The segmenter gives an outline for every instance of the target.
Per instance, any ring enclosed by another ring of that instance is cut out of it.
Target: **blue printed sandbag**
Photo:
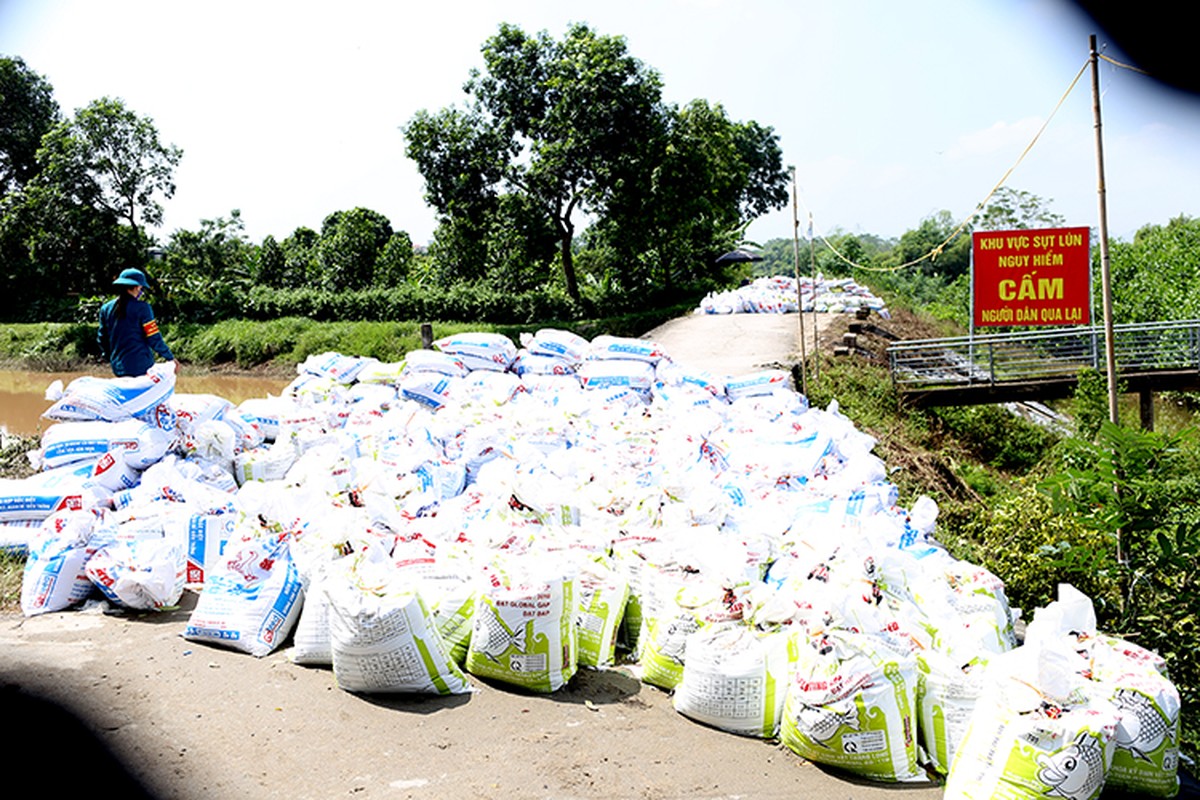
[[[299,614],[302,600],[302,584],[289,550],[290,533],[263,533],[253,536],[244,536],[236,542],[230,542],[223,559],[206,579],[204,587],[183,634],[185,638],[239,650],[261,658],[280,646],[291,631]]]
[[[62,390],[60,380],[53,383],[47,391],[47,399],[54,403],[42,416],[59,421],[86,420],[119,421],[153,415],[148,421],[166,429],[158,415],[159,406],[167,407],[166,402],[174,390],[176,378],[174,365],[156,364],[143,376],[105,379],[92,376],[85,376],[75,379]]]
[[[24,567],[21,595],[22,612],[28,616],[63,610],[82,603],[92,592],[93,587],[85,572],[85,566],[96,549],[92,536],[98,516],[93,511],[62,511],[46,519],[30,540],[28,556]]]

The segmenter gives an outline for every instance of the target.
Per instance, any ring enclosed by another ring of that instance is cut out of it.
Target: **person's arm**
[[[102,306],[99,316],[99,321],[97,331],[97,340],[103,361],[107,362],[110,361],[108,328],[108,322]]]
[[[162,336],[150,305],[145,303],[145,315],[142,321],[142,330],[151,348],[166,361],[175,361],[175,358]]]

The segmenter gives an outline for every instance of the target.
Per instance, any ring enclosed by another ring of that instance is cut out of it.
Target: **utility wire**
[[[872,272],[896,272],[929,261],[934,261],[954,239],[958,237],[970,223],[984,208],[988,202],[1003,185],[1032,149],[1087,70],[1090,65],[1090,60],[1085,62],[1062,95],[1045,121],[1016,160],[986,196],[977,205],[973,211],[951,232],[947,238],[928,253],[914,260],[892,267],[874,267],[853,262],[845,256],[818,230],[817,235],[821,240],[837,258],[852,268]],[[801,202],[809,214],[811,227],[812,214],[801,196]],[[1106,59],[1115,65],[1135,69],[1111,60]]]

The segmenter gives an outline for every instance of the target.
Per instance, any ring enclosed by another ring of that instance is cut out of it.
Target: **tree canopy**
[[[60,118],[59,106],[53,97],[53,89],[46,79],[29,69],[21,58],[1,57],[0,62],[0,197],[24,186],[39,171],[36,156],[43,137]]]
[[[532,36],[506,23],[482,47],[485,69],[473,71],[464,88],[470,99],[466,108],[417,113],[404,128],[408,153],[426,180],[426,198],[441,216],[434,257],[455,264],[454,271],[465,278],[487,266],[525,264],[537,271],[556,259],[566,293],[577,301],[581,295],[575,263],[581,227],[590,222],[583,246],[627,267],[630,289],[640,289],[654,279],[669,286],[672,273],[669,247],[683,245],[686,258],[713,259],[753,216],[786,203],[786,181],[776,137],[769,128],[753,123],[731,123],[722,109],[698,100],[682,110],[662,104],[660,75],[628,53],[624,37],[600,35],[582,23],[571,26],[560,41],[543,32]]]

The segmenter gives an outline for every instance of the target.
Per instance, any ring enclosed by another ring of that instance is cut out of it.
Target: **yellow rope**
[[[920,264],[927,260],[934,261],[954,239],[958,237],[970,223],[984,208],[988,202],[1003,185],[1032,149],[1078,83],[1090,64],[1090,59],[1081,68],[1061,97],[1046,120],[1020,155],[983,200],[979,202],[971,214],[966,217],[944,241],[922,257],[893,267],[873,267],[856,263],[847,258],[822,234],[818,233],[820,239],[836,257],[853,269],[875,272],[896,272]],[[810,230],[812,226],[812,214],[809,210]],[[807,206],[801,197],[801,202],[808,211]]]
[[[1128,69],[1135,72],[1146,75],[1150,75],[1147,71],[1132,65],[1119,62],[1103,54],[1098,54],[1098,57],[1120,68]]]

